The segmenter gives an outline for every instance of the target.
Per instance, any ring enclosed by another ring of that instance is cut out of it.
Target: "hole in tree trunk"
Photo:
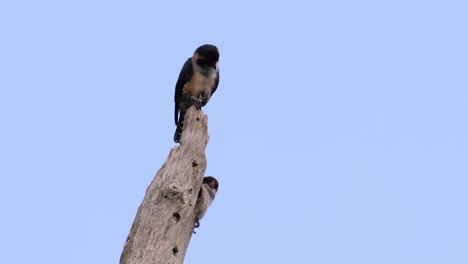
[[[178,212],[174,212],[176,213],[173,213],[173,217],[175,218],[177,222],[179,221],[181,217],[179,213]]]

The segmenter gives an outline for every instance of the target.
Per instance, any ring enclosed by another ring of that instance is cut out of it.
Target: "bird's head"
[[[207,185],[212,189],[216,191],[218,190],[219,184],[217,180],[213,177],[209,176],[203,178],[203,182],[202,183]]]
[[[206,44],[197,48],[193,56],[193,59],[195,63],[199,66],[204,69],[211,68],[217,70],[219,57],[219,52],[217,47],[213,45],[207,44]]]

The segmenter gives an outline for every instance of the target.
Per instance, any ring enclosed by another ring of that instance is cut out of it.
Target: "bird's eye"
[[[205,60],[199,59],[198,61],[197,59],[197,64],[201,66],[205,66]]]

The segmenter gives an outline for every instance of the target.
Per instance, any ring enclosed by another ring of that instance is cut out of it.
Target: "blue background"
[[[0,4],[0,187],[2,263],[117,263],[138,207],[149,184],[173,147],[173,96],[175,83],[182,65],[199,45],[211,42],[220,48],[221,81],[216,93],[204,110],[209,115],[208,174],[214,176],[221,182],[218,196],[190,242],[185,263],[400,263],[468,263],[468,123],[468,5],[466,1],[362,1],[213,1],[46,1],[5,1]]]

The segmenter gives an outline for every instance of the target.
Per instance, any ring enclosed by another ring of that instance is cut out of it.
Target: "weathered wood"
[[[139,208],[121,255],[120,264],[167,264],[172,263],[179,264],[183,263],[186,251],[193,232],[195,220],[193,211],[206,168],[205,149],[209,139],[207,128],[207,117],[202,111],[198,111],[193,106],[186,112],[180,146],[173,147],[166,161],[158,171],[155,177],[147,189],[145,196]]]

